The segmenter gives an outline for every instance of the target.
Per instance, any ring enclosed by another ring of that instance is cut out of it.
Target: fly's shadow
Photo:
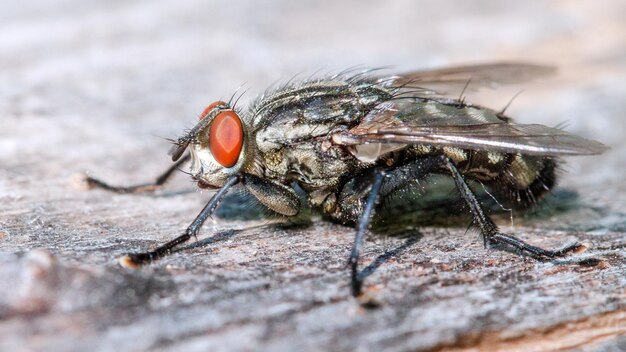
[[[419,227],[466,228],[471,220],[471,215],[455,189],[453,182],[447,176],[436,176],[419,186],[404,190],[383,200],[373,227],[374,232],[391,235],[403,229]],[[529,221],[546,219],[573,211],[582,207],[577,193],[567,189],[557,188],[540,201],[526,209],[513,209],[513,218],[516,222],[520,219]],[[504,199],[477,183],[473,183],[477,198],[487,213],[504,223],[511,220],[511,205],[506,203]]]
[[[392,258],[397,257],[412,246],[421,240],[423,236],[420,232],[416,234],[412,234],[411,237],[408,237],[403,244],[380,255],[374,261],[364,268],[361,271],[358,275],[360,280],[364,280],[371,275],[383,264]]]
[[[447,228],[451,227],[466,228],[471,219],[469,213],[454,188],[454,184],[446,176],[434,176],[432,182],[426,182],[420,187],[413,187],[405,190],[383,200],[377,212],[371,232],[386,236],[397,237],[399,233],[405,234],[407,229],[414,229],[420,227],[438,227]],[[215,213],[217,217],[226,220],[253,221],[283,219],[285,218],[269,210],[248,193],[241,190],[227,195]],[[514,220],[520,219],[539,220],[548,218],[580,208],[579,197],[576,192],[565,189],[556,189],[543,200],[528,209],[514,212]],[[474,188],[482,191],[477,193],[477,197],[488,213],[503,222],[510,221],[511,214],[507,205],[498,197],[490,193],[478,184]],[[284,228],[305,227],[311,225],[312,209],[303,206],[297,218],[286,218],[284,223],[266,225]],[[306,204],[306,199],[300,193],[302,205]]]
[[[177,252],[182,251],[205,247],[214,243],[223,241],[232,238],[238,234],[241,230],[230,229],[225,231],[220,232],[212,236],[195,242],[191,244],[177,249],[172,252]]]

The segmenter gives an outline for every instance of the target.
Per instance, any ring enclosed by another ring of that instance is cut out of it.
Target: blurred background
[[[314,72],[334,72],[357,65],[368,67],[391,66],[389,72],[493,61],[525,61],[556,65],[561,74],[542,83],[484,93],[489,97],[470,96],[471,100],[499,108],[521,89],[525,90],[508,111],[519,120],[552,125],[569,120],[569,131],[618,145],[626,134],[624,119],[612,119],[626,108],[626,4],[622,1],[532,1],[345,1],[333,3],[310,1],[228,1],[58,1],[4,2],[0,7],[0,117],[3,124],[0,163],[13,170],[22,168],[24,158],[55,162],[60,167],[47,177],[61,172],[104,165],[100,173],[117,165],[118,159],[132,160],[125,172],[145,161],[149,164],[164,158],[167,147],[159,137],[174,137],[193,124],[205,105],[220,98],[229,97],[242,83],[248,91],[242,100],[249,101],[272,83],[285,81],[298,74],[305,77]]]
[[[76,174],[86,171],[115,183],[146,182],[170,164],[166,138],[174,138],[193,125],[206,104],[229,97],[242,84],[247,91],[239,104],[244,105],[272,84],[315,73],[332,73],[358,65],[365,67],[389,66],[389,73],[446,66],[501,61],[520,61],[557,66],[560,74],[538,82],[469,94],[468,101],[499,109],[523,89],[506,113],[519,121],[553,126],[566,121],[568,131],[606,143],[613,148],[601,156],[569,158],[561,186],[578,191],[580,207],[536,226],[565,231],[579,229],[593,235],[623,238],[626,230],[626,184],[623,177],[626,158],[626,0],[381,1],[125,1],[33,0],[0,1],[0,260],[0,350],[91,347],[95,337],[101,349],[146,348],[183,340],[189,330],[213,336],[215,345],[226,348],[254,341],[293,343],[285,336],[325,336],[323,332],[355,334],[367,325],[416,349],[454,340],[450,332],[470,334],[482,328],[498,328],[499,311],[455,310],[451,319],[427,312],[426,299],[413,299],[429,286],[418,280],[388,279],[399,286],[386,289],[389,296],[412,300],[406,309],[390,304],[365,324],[356,317],[347,296],[344,255],[353,235],[350,229],[318,223],[298,240],[304,244],[322,237],[319,255],[334,263],[314,261],[307,251],[279,251],[259,242],[254,231],[232,250],[205,255],[209,249],[197,249],[132,274],[120,271],[114,259],[123,253],[148,247],[172,237],[187,225],[209,196],[205,193],[199,196],[185,174],[176,178],[164,196],[127,197],[98,191],[82,192],[73,181]],[[339,314],[322,304],[299,323],[282,316],[289,324],[274,332],[263,318],[286,309],[282,302],[310,303],[308,292],[293,295],[284,288],[291,275],[331,297],[342,309]],[[29,259],[41,264],[58,257],[63,264],[63,278],[73,277],[74,270],[87,270],[81,281],[45,281],[47,271],[30,270],[20,258],[38,247],[48,251]],[[585,288],[597,301],[581,300],[584,309],[563,308],[554,320],[539,318],[533,321],[550,324],[615,305],[595,290]],[[348,346],[386,346],[383,338],[365,329],[360,339],[342,341]],[[293,273],[278,267],[283,263],[308,263],[316,274]],[[532,308],[540,299],[523,302],[504,312],[526,312],[530,318],[542,310]],[[243,314],[261,330],[229,331],[238,324],[232,317]],[[257,264],[268,265],[266,286],[254,289],[258,274]],[[466,292],[480,289],[460,282],[459,302],[465,302]],[[492,295],[477,292],[478,307],[487,306]],[[205,226],[205,234],[234,225],[219,223]],[[233,311],[250,300],[259,302],[258,306]],[[422,260],[423,253],[416,248],[410,260]],[[258,260],[257,250],[272,258],[268,261]],[[464,228],[451,240],[462,242]],[[39,339],[27,339],[33,326]],[[329,321],[342,317],[347,320],[335,326]],[[577,300],[559,299],[555,305],[572,303]],[[504,288],[501,296],[518,295]],[[475,325],[489,318],[492,325]],[[73,336],[68,343],[59,332]],[[206,281],[219,276],[219,285]],[[455,254],[444,250],[446,259]],[[2,322],[3,316],[18,317]],[[98,307],[108,307],[105,316]],[[427,235],[420,246],[429,244]],[[337,236],[319,237],[328,232]],[[339,252],[329,256],[329,248]],[[251,293],[241,288],[249,284]]]

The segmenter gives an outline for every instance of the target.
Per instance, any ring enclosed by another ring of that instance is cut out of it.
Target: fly
[[[358,273],[359,257],[370,221],[380,201],[434,174],[450,175],[473,217],[472,225],[479,229],[485,247],[504,250],[544,261],[585,250],[584,244],[576,243],[557,250],[539,248],[501,231],[484,211],[467,181],[479,181],[492,192],[518,208],[530,207],[554,188],[556,180],[555,172],[561,156],[600,154],[608,148],[602,144],[553,128],[537,124],[517,124],[503,112],[467,103],[461,98],[452,98],[447,94],[456,89],[522,82],[552,72],[552,68],[522,63],[497,63],[404,73],[393,76],[380,76],[373,70],[356,73],[346,72],[322,79],[310,79],[266,92],[246,110],[235,108],[231,102],[216,101],[203,111],[196,126],[175,141],[171,153],[174,164],[152,183],[127,187],[113,186],[88,176],[87,181],[91,186],[122,193],[153,191],[164,184],[177,168],[190,160],[190,174],[199,187],[218,190],[183,234],[150,251],[125,255],[120,261],[125,267],[137,267],[168,255],[177,247],[195,236],[229,190],[238,184],[271,211],[287,216],[297,216],[302,202],[294,190],[295,184],[306,193],[306,201],[326,217],[337,222],[356,225],[356,234],[349,260],[352,295],[359,296],[363,283]]]

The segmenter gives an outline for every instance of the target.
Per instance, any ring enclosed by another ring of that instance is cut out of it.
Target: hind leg
[[[576,243],[558,250],[549,250],[528,244],[520,239],[508,234],[501,233],[498,228],[488,216],[484,212],[472,191],[454,164],[448,158],[443,158],[443,162],[445,166],[449,171],[461,196],[469,207],[474,219],[481,232],[484,242],[485,247],[490,247],[532,257],[538,260],[544,261],[553,258],[562,257],[569,254],[585,250],[586,248],[582,243]]]

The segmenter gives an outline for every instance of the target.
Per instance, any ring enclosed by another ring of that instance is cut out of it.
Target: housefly
[[[473,217],[472,225],[480,231],[485,247],[501,249],[540,260],[548,260],[584,250],[584,245],[577,243],[558,250],[548,250],[534,246],[501,231],[484,211],[467,181],[479,181],[498,196],[518,208],[526,208],[536,203],[554,187],[558,162],[560,156],[598,154],[608,149],[604,145],[554,128],[536,124],[517,124],[503,112],[468,103],[462,98],[452,98],[449,93],[484,86],[523,82],[551,72],[549,67],[520,63],[496,63],[406,73],[392,76],[379,75],[377,70],[343,72],[333,76],[286,84],[263,94],[247,109],[239,109],[231,102],[218,101],[206,106],[196,125],[174,142],[171,154],[174,164],[153,183],[126,187],[113,186],[93,178],[87,177],[88,185],[122,193],[153,191],[163,184],[180,165],[190,160],[190,174],[199,187],[217,190],[183,234],[148,252],[128,254],[121,259],[122,266],[136,267],[170,254],[177,247],[197,235],[202,225],[232,188],[239,185],[271,211],[287,216],[296,216],[301,208],[301,200],[293,187],[302,189],[310,206],[332,220],[356,225],[356,235],[349,259],[352,295],[361,294],[362,280],[358,273],[358,262],[365,235],[379,201],[411,186],[433,174],[444,174],[450,176]]]

